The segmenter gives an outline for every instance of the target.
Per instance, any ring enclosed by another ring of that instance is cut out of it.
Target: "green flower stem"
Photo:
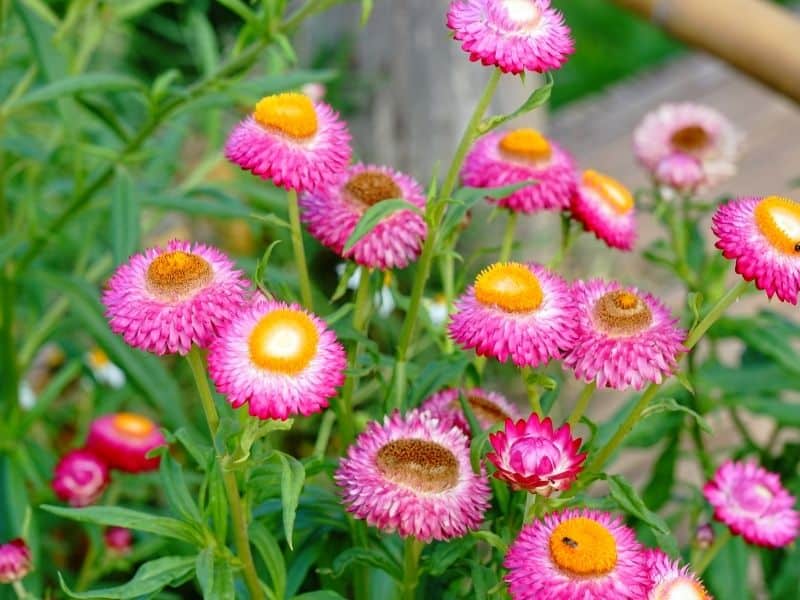
[[[692,565],[693,570],[698,577],[701,576],[706,569],[721,550],[728,543],[732,537],[731,531],[726,527],[723,532],[717,535],[713,543],[705,552],[700,555],[698,560]]]
[[[443,285],[443,290],[447,315],[451,314],[455,295],[455,272],[454,255],[457,235],[453,234],[452,239],[448,241],[446,253],[441,258],[441,274]],[[455,348],[454,343],[450,336],[445,333],[444,340],[444,350],[445,354],[452,354]]]
[[[585,412],[596,389],[596,382],[594,381],[585,385],[567,422],[572,428],[578,423]]]
[[[494,94],[502,74],[499,69],[495,68],[465,130],[453,158],[438,196],[426,213],[428,232],[418,263],[407,312],[401,331],[396,354],[396,363],[393,380],[394,393],[387,403],[387,409],[402,408],[405,402],[405,368],[422,298],[436,250],[438,228],[444,215],[448,201],[454,189],[460,169],[469,148],[478,135],[479,126]]]
[[[738,284],[732,288],[722,297],[718,301],[707,314],[691,331],[685,343],[686,349],[691,350],[708,330],[723,314],[750,286],[749,282],[743,280]]]
[[[414,600],[415,596],[415,592],[419,582],[419,559],[425,545],[422,542],[412,536],[404,539],[404,551],[403,555],[404,561],[404,578],[402,588],[403,592],[402,596],[403,600]]]
[[[226,469],[226,462],[229,457],[217,438],[217,433],[220,421],[208,381],[203,357],[199,349],[193,345],[187,357],[198,391],[206,418],[215,450],[217,462],[223,477],[223,481],[229,505],[235,546],[237,555],[242,564],[243,575],[251,600],[264,600],[264,594],[255,567],[249,541],[247,517],[240,496],[235,473]]]
[[[508,214],[499,257],[499,262],[507,262],[510,258],[513,245],[518,213],[512,210],[507,210]]]
[[[544,416],[540,400],[540,394],[538,384],[532,380],[534,373],[530,367],[524,367],[521,371],[521,375],[522,375],[530,405],[532,411],[537,414],[540,418]]]
[[[313,310],[313,298],[302,236],[302,230],[300,220],[297,193],[294,189],[288,192],[288,212],[291,230],[291,238],[295,261],[295,266],[299,281],[300,292],[303,306],[309,310]]]
[[[28,593],[23,584],[21,580],[12,582],[12,587],[18,599],[19,600],[33,600],[36,598],[32,594]]]
[[[549,269],[556,269],[560,267],[567,255],[577,236],[573,235],[572,219],[568,213],[562,211],[561,218],[561,243],[557,254],[551,261],[549,265]]]

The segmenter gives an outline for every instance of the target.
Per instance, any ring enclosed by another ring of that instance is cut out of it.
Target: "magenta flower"
[[[440,391],[429,397],[420,407],[420,411],[427,411],[437,418],[445,425],[455,425],[467,435],[471,434],[469,424],[461,408],[459,394],[463,394],[478,422],[483,429],[488,429],[509,419],[519,418],[519,410],[501,394],[497,392],[484,390],[479,388],[465,389],[449,388]]]
[[[679,561],[672,559],[660,549],[647,549],[642,552],[642,556],[649,579],[648,591],[645,600],[712,600],[712,598],[696,575],[692,573],[688,566],[681,566]]]
[[[570,209],[574,218],[583,224],[586,230],[594,233],[598,239],[603,240],[608,246],[628,251],[632,249],[637,235],[633,196],[625,186],[613,178],[593,170],[586,170],[583,175],[582,180],[572,198]]]
[[[7,584],[22,580],[32,569],[31,556],[31,552],[24,540],[17,538],[0,545],[0,584]]]
[[[160,463],[160,456],[148,458],[147,454],[155,448],[168,445],[164,435],[153,421],[142,415],[126,412],[120,412],[99,417],[92,422],[86,444],[86,449],[97,456],[101,456],[109,467],[132,473],[144,472],[157,469]]]
[[[705,180],[705,175],[702,162],[694,156],[680,152],[676,152],[661,159],[655,167],[654,176],[657,181],[682,192],[692,192],[701,187]]]
[[[55,467],[52,487],[57,496],[74,507],[83,507],[95,503],[103,493],[110,482],[109,470],[107,465],[94,454],[85,450],[73,450],[61,458]]]
[[[131,530],[123,527],[112,526],[105,529],[104,534],[104,539],[105,547],[112,553],[119,556],[130,554],[132,550],[133,538]]]

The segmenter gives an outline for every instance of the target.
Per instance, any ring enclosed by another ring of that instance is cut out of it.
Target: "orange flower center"
[[[671,137],[670,141],[673,147],[678,150],[691,155],[696,155],[705,149],[710,144],[711,139],[706,130],[699,126],[695,125],[691,125],[678,130]]]
[[[612,571],[616,565],[617,559],[617,552],[615,539],[608,529],[596,521],[585,517],[575,517],[567,520],[559,524],[551,534],[549,542],[551,557],[559,568],[571,575],[580,576],[593,576],[604,575]]]
[[[211,265],[203,258],[197,255],[181,251],[170,251],[157,256],[150,264],[147,270],[146,277],[148,288],[157,295],[170,297],[177,296],[185,296],[208,284],[212,280],[213,276]]]
[[[774,248],[788,255],[800,256],[800,204],[790,199],[776,196],[771,196],[763,199],[757,204],[754,213],[756,223],[760,231],[769,241]]]
[[[529,268],[523,264],[510,262],[512,263],[496,263],[483,270],[475,280],[475,297],[482,304],[489,306],[496,306],[508,312],[529,312],[537,309],[543,301],[543,294],[539,281]]]
[[[477,418],[490,423],[500,423],[511,417],[504,410],[488,398],[474,394],[469,394],[466,399]],[[461,404],[457,397],[451,404],[451,408],[461,410]]]
[[[274,129],[294,139],[302,139],[310,137],[316,133],[318,128],[317,114],[311,99],[301,93],[282,93],[262,98],[256,105],[253,117],[259,124],[268,129]]]
[[[296,374],[304,370],[316,354],[319,340],[319,333],[314,323],[308,315],[303,312],[291,309],[279,309],[266,314],[254,328],[249,339],[249,348],[251,359],[257,366],[270,371],[290,375]]]
[[[376,456],[376,465],[383,475],[394,482],[424,493],[436,493],[443,492],[456,486],[459,478],[459,464],[453,452],[444,446],[431,441],[415,439],[401,439],[392,441],[381,447]]]
[[[99,369],[108,365],[110,361],[106,353],[99,347],[95,347],[89,352],[88,357],[89,362],[94,369]]]
[[[586,170],[583,175],[583,184],[592,190],[611,208],[619,214],[625,214],[632,210],[634,203],[634,199],[628,188],[614,178],[605,175],[593,170]]]
[[[346,192],[358,203],[368,207],[387,199],[400,198],[402,193],[399,187],[391,177],[383,173],[375,171],[367,171],[358,174],[349,179],[345,186]]]
[[[112,422],[115,430],[124,435],[135,438],[146,438],[155,429],[155,425],[150,419],[138,414],[126,412],[122,412],[115,415]]]
[[[500,150],[514,158],[530,161],[543,161],[549,159],[552,153],[551,145],[548,141],[542,134],[535,130],[530,128],[524,128],[512,131],[505,135],[501,140],[499,144]]]
[[[681,576],[661,583],[654,587],[650,593],[649,600],[711,600],[711,597],[703,585],[699,582],[690,577]]]
[[[646,303],[638,296],[632,292],[625,290],[616,290],[603,295],[594,306],[593,315],[596,324],[600,330],[614,337],[626,337],[634,335],[646,329],[652,323],[652,314]]]

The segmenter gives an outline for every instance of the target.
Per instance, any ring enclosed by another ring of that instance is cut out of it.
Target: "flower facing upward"
[[[145,416],[127,412],[120,412],[99,417],[92,422],[86,444],[86,449],[97,456],[101,456],[109,467],[132,473],[156,470],[160,463],[160,456],[148,458],[147,454],[155,448],[167,445],[166,439],[155,423]]]
[[[92,504],[98,500],[110,482],[108,466],[94,454],[85,450],[74,450],[63,456],[55,467],[52,488],[59,498],[74,507],[83,507]]]
[[[586,457],[586,453],[579,453],[581,438],[572,438],[570,426],[566,424],[554,431],[551,419],[546,417],[542,422],[534,412],[528,419],[515,422],[510,419],[506,420],[504,429],[490,435],[489,439],[493,450],[486,457],[497,468],[493,476],[508,482],[517,489],[523,489],[532,493],[548,496],[555,490],[560,491],[567,490],[577,476]]]
[[[573,158],[562,148],[533,129],[519,129],[508,132],[495,132],[487,134],[477,141],[467,155],[461,173],[462,180],[465,185],[482,188],[502,187],[527,182],[532,183],[497,201],[498,206],[522,213],[531,213],[543,210],[560,210],[569,208],[571,199],[576,189],[576,168]]]
[[[513,600],[640,600],[645,597],[647,578],[643,567],[640,548],[633,531],[610,514],[586,509],[571,509],[548,514],[542,519],[525,526],[509,550],[504,565],[509,571],[506,578]]]
[[[519,410],[513,405],[500,393],[476,388],[469,389],[447,388],[432,395],[420,406],[420,410],[427,411],[439,419],[446,425],[455,425],[468,435],[471,433],[468,421],[461,407],[459,395],[463,394],[474,415],[482,429],[488,429],[509,419],[515,419],[519,417]]]
[[[17,538],[0,545],[0,584],[7,584],[22,580],[32,569],[30,550],[24,540]]]
[[[757,287],[765,291],[770,298],[775,294],[781,301],[797,304],[797,298],[800,291],[800,203],[783,197],[770,196],[762,198],[745,198],[732,201],[718,207],[712,221],[712,229],[718,240],[716,244],[726,258],[735,260],[735,270],[748,281],[754,281]]]
[[[579,281],[573,285],[573,300],[577,310],[577,340],[564,360],[565,366],[572,368],[577,378],[587,382],[595,381],[599,387],[609,387],[620,390],[631,388],[640,390],[649,382],[659,383],[677,367],[676,355],[684,350],[685,332],[676,326],[677,320],[659,300],[649,294],[644,294],[633,288],[623,288],[617,283],[595,279],[587,282]]]
[[[327,103],[320,101],[314,102],[305,95],[297,93],[282,93],[264,97],[256,105],[254,112],[235,127],[227,140],[225,154],[229,160],[284,189],[298,191],[312,190],[318,186],[334,180],[345,168],[351,159],[350,137],[345,124]]]
[[[480,61],[485,65],[496,66],[506,73],[518,74],[526,71],[545,72],[559,68],[574,51],[574,44],[561,13],[551,7],[551,0],[454,0],[450,5],[447,16],[447,26],[454,31],[453,37],[460,42],[463,50],[469,54],[472,61]]]
[[[132,257],[129,262],[119,267],[109,281],[103,299],[111,330],[121,335],[130,346],[161,355],[174,353],[187,354],[193,344],[205,348],[243,303],[247,282],[229,259],[219,251],[204,245],[172,240],[165,249],[154,248]]]
[[[646,600],[712,600],[712,598],[696,575],[690,571],[689,566],[681,566],[679,561],[672,559],[662,551],[657,549],[647,549],[642,554],[645,569],[649,577],[649,585]]]
[[[480,525],[489,502],[489,487],[484,473],[474,474],[470,462],[468,440],[459,429],[447,426],[427,412],[413,411],[404,417],[397,412],[386,417],[383,424],[372,422],[349,449],[335,476],[336,483],[343,489],[343,498],[348,511],[371,525],[388,532],[397,531],[403,538],[412,536],[424,542],[459,537]]]
[[[632,250],[636,237],[636,225],[633,196],[627,188],[617,180],[593,170],[588,170],[583,173],[582,180],[572,198],[571,207],[572,215],[583,224],[585,229],[592,232],[611,247],[623,250]]]
[[[322,243],[338,254],[368,268],[388,269],[405,267],[418,257],[427,233],[427,227],[422,216],[410,210],[402,210],[394,212],[384,218],[349,250],[344,250],[345,244],[363,215],[371,207],[387,199],[403,199],[424,212],[426,200],[421,186],[409,176],[382,166],[359,164],[351,167],[337,180],[327,185],[302,195],[299,200],[302,211],[302,218],[310,233]]]
[[[767,471],[753,461],[735,462],[727,460],[716,472],[713,478],[704,486],[703,493],[714,509],[714,517],[727,525],[734,534],[741,535],[746,542],[766,547],[782,547],[792,543],[798,536],[800,529],[800,515],[795,508],[795,498],[789,494],[782,485],[778,475]]]
[[[504,363],[509,357],[518,366],[538,366],[546,363],[552,358],[561,358],[564,351],[572,347],[575,339],[575,315],[571,293],[566,282],[540,265],[515,263],[496,263],[485,269],[479,274],[474,283],[456,302],[449,327],[450,337],[465,349],[474,349],[478,355],[493,357]]]
[[[293,415],[307,415],[322,411],[344,381],[345,354],[335,335],[320,318],[305,311],[302,307],[264,299],[260,297],[239,315],[212,345],[208,357],[209,373],[219,392],[226,395],[234,408],[248,404],[250,414],[262,419],[286,419]]]

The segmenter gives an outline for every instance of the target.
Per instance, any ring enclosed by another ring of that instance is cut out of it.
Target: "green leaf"
[[[244,3],[240,0],[218,0],[220,4],[228,8],[232,12],[238,15],[241,19],[247,23],[255,23],[257,20],[256,14]]]
[[[373,0],[361,0],[361,12],[360,23],[362,27],[366,25],[369,20],[371,13],[373,9]]]
[[[642,497],[644,504],[654,510],[658,510],[665,505],[670,498],[672,488],[674,484],[676,467],[679,455],[679,436],[677,431],[671,437],[666,440],[663,450],[653,466],[650,479],[643,491]]]
[[[390,559],[385,553],[370,549],[359,547],[353,547],[345,550],[336,556],[332,564],[333,576],[339,578],[351,566],[356,564],[365,565],[380,569],[388,574],[397,581],[402,581],[403,575],[400,565],[396,562]]]
[[[703,304],[703,295],[699,292],[690,292],[687,297],[687,302],[692,313],[693,318],[690,330],[695,328],[701,317],[701,311]]]
[[[210,547],[205,549],[197,556],[195,568],[197,578],[205,600],[235,600],[233,574],[230,565],[223,557],[215,556],[214,548]]]
[[[508,549],[508,545],[498,534],[485,530],[479,530],[471,532],[471,535],[476,538],[486,542],[493,547],[498,550],[504,555],[505,555]]]
[[[345,244],[343,251],[347,252],[365,236],[373,230],[382,220],[399,211],[403,211],[407,210],[422,216],[422,212],[418,207],[403,199],[398,198],[384,200],[372,206],[364,212]]]
[[[35,88],[17,100],[6,107],[8,112],[16,111],[40,103],[47,102],[82,93],[93,92],[101,92],[105,93],[117,91],[138,90],[144,90],[142,83],[129,76],[111,73],[99,73],[95,72],[61,78],[45,85]]]
[[[729,600],[750,600],[751,596],[749,592],[750,586],[748,580],[748,549],[741,537],[735,536],[718,553],[704,574],[703,578],[714,598]]]
[[[215,535],[217,539],[226,539],[228,531],[228,524],[229,508],[223,478],[220,469],[216,465],[212,464],[207,474],[208,482],[208,492],[209,498],[207,511],[211,516]]]
[[[652,404],[642,413],[642,419],[664,412],[682,412],[687,414],[694,418],[702,430],[708,433],[712,433],[712,430],[705,418],[692,409],[682,404],[678,403],[675,398],[663,398]]]
[[[415,376],[408,398],[408,405],[415,408],[426,398],[448,385],[452,385],[460,379],[469,363],[468,357],[463,353],[455,353],[441,360],[431,361]]]
[[[741,407],[753,413],[770,416],[784,426],[800,428],[800,403],[784,401],[774,397],[739,397],[731,396],[724,399],[726,404],[735,408]]]
[[[303,464],[292,456],[284,453],[277,452],[282,467],[281,482],[281,493],[282,515],[285,536],[290,549],[294,549],[292,538],[295,519],[300,496],[305,480],[305,470]]]
[[[285,561],[280,548],[277,542],[264,525],[257,521],[250,524],[250,539],[261,557],[266,567],[269,574],[273,590],[276,598],[283,599],[286,594],[286,579],[287,571]]]
[[[516,110],[508,114],[490,117],[482,121],[478,129],[479,135],[487,133],[499,127],[508,121],[523,115],[546,103],[550,97],[553,85],[553,79],[551,74],[547,73],[545,84],[532,92],[526,101]]]
[[[204,14],[198,9],[190,11],[187,22],[188,31],[190,38],[190,47],[195,57],[195,62],[200,66],[201,72],[207,75],[211,73],[216,69],[219,62],[219,53],[217,40],[213,28]]]
[[[318,590],[294,596],[292,600],[347,600],[346,598],[338,593],[331,590]]]
[[[437,577],[444,574],[457,561],[473,550],[476,539],[471,535],[454,539],[445,543],[436,543],[433,548],[432,552],[423,557],[423,566],[432,576]]]
[[[24,26],[26,34],[30,42],[31,48],[45,80],[51,81],[59,77],[66,72],[67,67],[65,54],[55,47],[53,40],[55,32],[52,24],[47,22],[38,14],[33,11],[21,0],[14,0],[13,4]]]
[[[525,187],[536,184],[537,180],[530,180],[522,182],[498,187],[479,188],[475,187],[461,187],[454,193],[441,227],[441,235],[446,239],[460,226],[467,213],[477,202],[486,198],[495,199],[502,199]]]
[[[119,600],[141,598],[157,592],[170,585],[181,581],[195,569],[196,557],[169,556],[157,559],[143,564],[131,580],[120,586],[80,593],[70,591],[62,576],[59,572],[59,579],[62,591],[71,598],[80,599],[96,599]]]
[[[668,525],[663,519],[648,508],[629,482],[623,477],[619,475],[606,476],[611,496],[617,503],[623,511],[638,518],[650,527],[659,542],[661,548],[670,555],[675,556],[679,554],[677,543],[672,534]]]
[[[202,529],[203,521],[198,507],[191,495],[185,481],[182,468],[170,455],[168,451],[163,451],[159,469],[163,489],[172,510],[184,520]]]
[[[257,264],[254,276],[254,281],[256,285],[262,292],[265,296],[269,297],[272,295],[264,281],[264,275],[271,255],[274,249],[283,240],[276,239],[268,246]]]
[[[142,196],[141,201],[143,205],[168,210],[175,210],[192,215],[226,218],[250,218],[254,216],[250,208],[238,201],[224,202],[208,197],[193,197],[199,190],[193,190],[191,195],[171,196],[154,194]]]
[[[61,369],[55,375],[49,382],[46,388],[37,396],[35,405],[29,410],[23,413],[19,427],[18,432],[21,436],[48,411],[53,402],[57,400],[65,388],[76,379],[81,372],[83,367],[79,360],[73,360]]]
[[[112,194],[111,215],[112,254],[115,265],[119,265],[126,261],[135,251],[139,245],[139,238],[140,216],[139,205],[136,195],[131,193],[132,184],[129,178],[124,175],[116,178]]]

